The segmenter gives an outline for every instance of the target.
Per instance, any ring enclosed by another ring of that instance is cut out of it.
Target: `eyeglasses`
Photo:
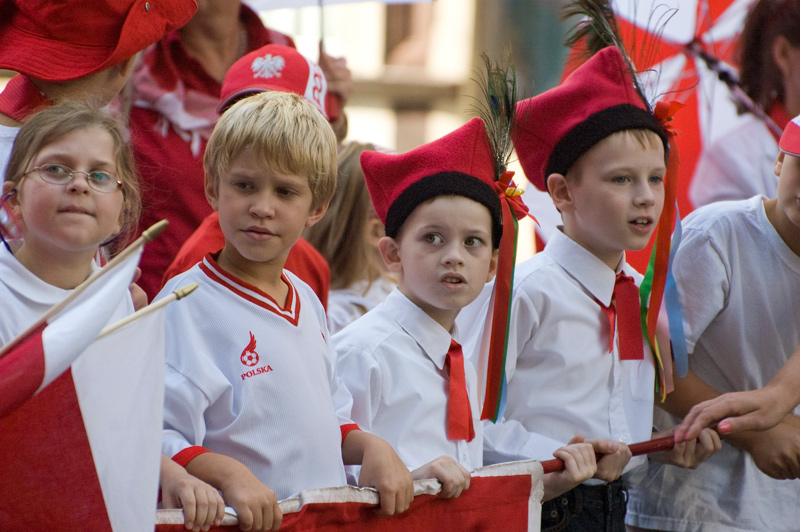
[[[97,192],[106,193],[112,192],[123,188],[122,182],[112,175],[108,173],[99,171],[86,172],[73,170],[66,166],[58,164],[50,164],[43,166],[35,167],[23,175],[26,175],[35,171],[43,181],[57,185],[66,185],[72,182],[75,175],[82,174],[91,188]]]

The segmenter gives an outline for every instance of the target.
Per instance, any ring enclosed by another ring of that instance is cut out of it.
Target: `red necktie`
[[[466,387],[463,353],[460,345],[452,339],[446,358],[445,366],[449,379],[448,418],[448,426],[448,439],[472,441],[475,435],[470,405]]]
[[[639,291],[632,277],[628,277],[623,273],[619,273],[616,278],[613,306],[617,316],[617,327],[619,338],[619,360],[643,360],[643,340],[639,299]]]

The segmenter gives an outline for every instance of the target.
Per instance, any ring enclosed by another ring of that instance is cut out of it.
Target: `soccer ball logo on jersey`
[[[241,375],[242,381],[254,376],[264,374],[274,370],[268,365],[264,365],[260,367],[254,367],[258,365],[260,358],[256,350],[256,340],[252,332],[250,332],[250,341],[241,353],[240,358],[242,364],[248,367],[255,368],[245,372]]]
[[[285,59],[280,56],[274,56],[271,54],[267,54],[263,57],[256,57],[251,64],[251,68],[254,78],[259,78],[259,77],[267,79],[275,77],[281,77],[281,72],[285,65]]]
[[[252,367],[257,365],[259,361],[259,354],[255,351],[256,347],[256,340],[251,331],[250,333],[250,341],[243,351],[241,355],[241,360],[244,365]]]

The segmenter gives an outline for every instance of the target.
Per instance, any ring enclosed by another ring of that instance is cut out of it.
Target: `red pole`
[[[672,449],[675,443],[674,436],[669,436],[661,438],[638,443],[631,444],[629,447],[632,453],[632,457],[644,454]],[[540,462],[543,468],[544,474],[548,473],[560,471],[564,470],[564,462],[560,459],[553,459]],[[601,455],[597,455],[599,460]]]

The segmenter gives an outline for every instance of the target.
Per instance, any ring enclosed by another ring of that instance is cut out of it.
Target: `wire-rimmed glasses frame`
[[[27,175],[34,172],[45,182],[52,184],[65,186],[72,182],[75,176],[82,174],[86,180],[88,185],[94,190],[101,193],[110,193],[123,188],[122,182],[116,177],[110,173],[99,171],[95,171],[87,172],[78,170],[74,170],[64,165],[58,164],[48,164],[35,167],[22,175]]]

